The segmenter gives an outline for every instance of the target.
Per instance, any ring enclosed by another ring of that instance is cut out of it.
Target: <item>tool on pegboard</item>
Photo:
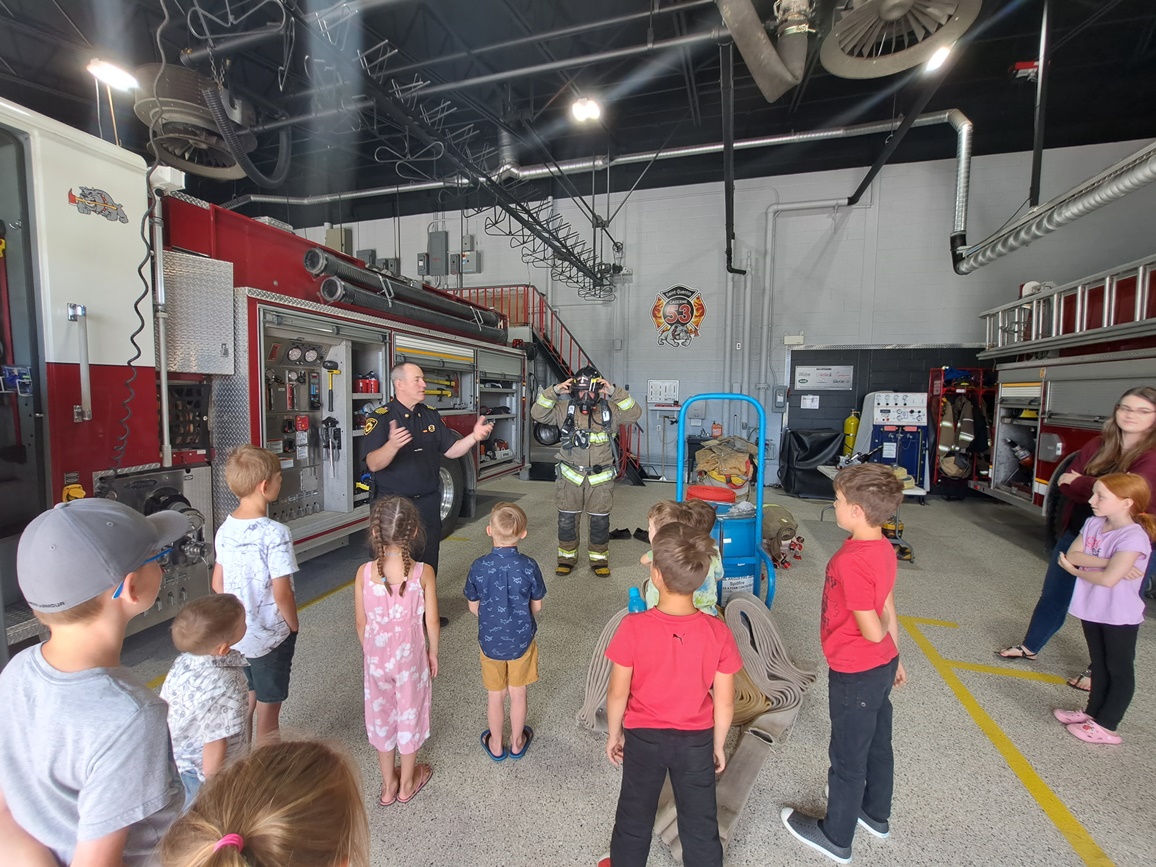
[[[340,373],[338,362],[326,360],[322,365],[328,374],[328,412],[334,412],[334,376],[341,374]]]
[[[323,449],[330,466],[332,476],[337,477],[337,463],[340,459],[341,441],[341,430],[338,420],[332,416],[328,416],[321,422]]]

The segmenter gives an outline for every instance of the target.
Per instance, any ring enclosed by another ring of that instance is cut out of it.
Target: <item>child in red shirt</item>
[[[893,592],[896,575],[896,556],[889,540],[883,537],[881,525],[895,513],[904,493],[890,466],[867,464],[845,468],[834,477],[836,521],[850,536],[828,563],[822,601],[820,638],[829,666],[829,702],[831,729],[828,809],[822,820],[789,808],[781,810],[781,820],[794,837],[839,863],[849,863],[856,824],[878,837],[888,837],[894,774],[890,691],[906,683],[906,673],[898,658],[898,627]]]
[[[658,607],[625,617],[605,652],[613,664],[607,695],[608,737],[606,751],[610,762],[624,770],[609,858],[599,862],[600,867],[644,867],[647,862],[659,796],[668,771],[678,806],[678,829],[686,867],[720,867],[722,860],[715,793],[715,775],[725,768],[724,744],[733,716],[735,674],[743,665],[733,636],[724,622],[695,609],[692,593],[703,583],[716,549],[711,537],[677,522],[662,527],[652,538],[651,583],[660,591]]]

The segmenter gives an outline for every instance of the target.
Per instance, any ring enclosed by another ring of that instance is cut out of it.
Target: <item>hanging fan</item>
[[[843,78],[864,79],[883,77],[918,65],[928,60],[939,47],[951,45],[961,37],[977,18],[983,0],[837,0],[833,27],[821,46],[820,59],[826,71]]]
[[[136,76],[140,86],[134,108],[136,114],[153,132],[150,149],[165,164],[186,172],[217,180],[233,180],[245,177],[245,172],[224,142],[202,95],[202,89],[213,81],[183,67],[167,65],[158,82],[159,64],[150,64],[137,69]],[[232,118],[241,126],[249,126],[254,122],[252,109],[245,103],[234,106],[238,117]],[[256,148],[257,140],[250,134],[243,134],[241,138],[248,153]]]

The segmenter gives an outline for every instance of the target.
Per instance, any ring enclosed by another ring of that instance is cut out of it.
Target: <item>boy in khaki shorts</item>
[[[478,558],[471,567],[464,590],[470,609],[479,619],[479,638],[483,684],[488,692],[487,729],[481,734],[481,743],[488,757],[495,761],[524,756],[533,738],[533,730],[525,724],[527,713],[527,685],[538,680],[535,614],[541,610],[546,588],[537,561],[517,551],[517,543],[527,535],[527,517],[523,510],[514,504],[502,502],[494,505],[486,531],[495,544],[491,553]],[[507,752],[502,740],[505,717],[504,699],[508,692],[510,699],[511,746]]]

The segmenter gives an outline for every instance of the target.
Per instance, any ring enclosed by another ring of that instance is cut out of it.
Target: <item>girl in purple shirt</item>
[[[1054,715],[1075,738],[1094,744],[1121,744],[1121,739],[1116,730],[1133,697],[1135,686],[1134,660],[1139,626],[1144,620],[1145,604],[1140,594],[1141,581],[1124,577],[1135,568],[1141,574],[1146,570],[1156,532],[1156,519],[1147,513],[1151,494],[1147,480],[1135,473],[1112,473],[1096,480],[1089,503],[1093,512],[1067,553],[1059,556],[1059,565],[1077,579],[1069,612],[1081,619],[1092,662],[1092,686],[1086,711],[1054,710]]]

